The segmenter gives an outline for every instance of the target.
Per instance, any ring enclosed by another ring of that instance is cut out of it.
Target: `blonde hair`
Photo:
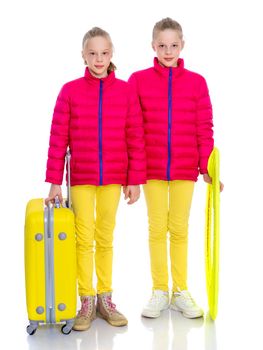
[[[181,25],[176,21],[168,17],[166,18],[165,18],[154,24],[152,35],[152,40],[154,40],[155,39],[157,34],[161,31],[163,31],[167,29],[171,29],[177,31],[179,35],[181,40],[183,40],[183,33]]]
[[[108,40],[110,44],[112,49],[113,49],[113,46],[111,38],[108,32],[98,27],[94,27],[87,32],[85,34],[82,41],[82,48],[84,49],[86,42],[90,39],[95,37],[100,36]],[[116,70],[117,69],[115,65],[111,62],[107,70],[108,75],[111,72]],[[85,60],[84,63],[86,64]]]

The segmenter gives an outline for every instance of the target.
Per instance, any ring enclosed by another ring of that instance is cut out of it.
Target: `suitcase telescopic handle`
[[[70,208],[71,210],[71,199],[70,182],[70,163],[71,155],[70,150],[68,150],[65,157],[66,158],[67,172],[67,194],[66,207]],[[56,208],[60,208],[61,205],[59,199],[57,195],[54,200],[54,207]],[[52,206],[52,205],[49,201],[47,205],[50,210]],[[64,206],[63,203],[62,206]]]
[[[70,208],[71,208],[71,200],[70,181],[71,175],[70,171],[70,167],[71,153],[69,149],[66,154],[67,171],[67,207]]]

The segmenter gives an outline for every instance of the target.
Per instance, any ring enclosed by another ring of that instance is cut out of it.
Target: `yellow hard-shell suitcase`
[[[72,329],[76,312],[76,250],[75,235],[74,214],[70,208],[57,206],[45,206],[44,199],[32,199],[27,203],[25,222],[25,271],[26,297],[28,316],[30,323],[27,327],[27,332],[31,335],[35,333],[38,326],[41,323],[53,324],[66,322],[61,329],[62,333],[69,334]]]

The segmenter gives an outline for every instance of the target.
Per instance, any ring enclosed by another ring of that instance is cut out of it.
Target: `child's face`
[[[109,66],[112,56],[112,50],[111,43],[105,38],[101,36],[97,36],[87,40],[85,44],[82,52],[82,56],[90,70],[91,74],[98,78],[102,78],[108,76],[107,70]]]
[[[183,40],[180,38],[179,33],[175,30],[170,29],[166,29],[157,33],[152,43],[152,46],[156,54],[160,64],[166,67],[177,67],[177,61],[179,57],[180,53],[183,48],[184,44]]]

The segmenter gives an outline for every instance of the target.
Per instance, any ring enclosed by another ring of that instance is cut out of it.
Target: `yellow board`
[[[45,218],[45,207],[43,199],[33,199],[28,202],[26,210],[25,227],[25,272],[26,294],[28,317],[30,321],[47,323],[51,323],[47,313],[50,313],[50,305],[47,300],[47,285],[51,284],[52,292],[52,299],[54,303],[53,311],[54,319],[52,323],[57,323],[75,318],[76,312],[76,254],[75,233],[74,216],[72,211],[67,208],[52,208],[52,224],[50,228],[52,232],[52,238],[47,245],[47,242],[51,238],[47,236],[47,221]],[[47,261],[47,247],[51,247],[52,263]],[[49,275],[47,277],[47,270],[51,271],[53,278],[52,283],[49,283],[51,279]]]
[[[219,170],[220,166],[219,153],[218,149],[214,148],[209,158],[208,165],[208,173],[212,180],[212,184],[207,184],[206,213],[205,238],[205,254],[206,276],[206,282],[209,311],[211,317],[214,321],[217,315],[218,309],[219,274],[219,249],[220,227],[220,189]]]

